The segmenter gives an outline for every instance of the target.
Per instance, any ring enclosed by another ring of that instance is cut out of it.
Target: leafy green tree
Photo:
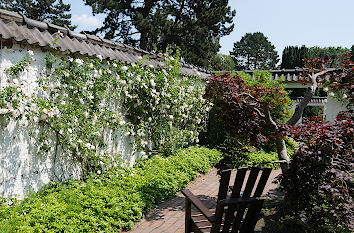
[[[352,45],[351,50],[351,61],[353,61],[354,63],[354,45]]]
[[[167,1],[157,0],[145,0],[141,1],[135,0],[109,0],[105,1],[97,0],[85,0],[86,4],[91,6],[93,14],[103,13],[107,14],[102,27],[96,29],[93,33],[103,33],[106,39],[114,39],[149,51],[156,50],[165,50],[170,46],[174,49],[180,48],[182,57],[185,61],[199,66],[208,67],[210,62],[217,53],[220,47],[219,39],[223,36],[230,34],[234,27],[232,20],[235,14],[228,5],[228,0],[171,0]]]
[[[297,67],[301,68],[302,67],[304,66],[304,61],[302,60],[308,57],[308,48],[304,45],[300,47],[296,46],[288,46],[283,50],[281,68],[284,69],[293,69]]]
[[[62,0],[0,0],[0,8],[2,8],[10,11],[14,11],[22,14],[29,18],[41,21],[45,21],[61,26],[67,26],[72,30],[77,27],[72,25],[71,24],[70,4],[64,4]]]
[[[229,55],[221,54],[217,54],[214,59],[211,65],[211,69],[215,70],[216,71],[233,71],[235,68],[235,63],[231,56]]]
[[[275,67],[279,60],[277,52],[271,42],[269,42],[267,37],[263,33],[259,32],[253,33],[247,33],[242,37],[240,41],[234,43],[234,47],[232,52],[229,53],[235,61],[237,69],[271,69]]]
[[[342,59],[342,56],[345,54],[349,54],[350,52],[351,51],[347,48],[339,47],[323,47],[313,46],[315,47],[310,47],[308,53],[308,57],[323,58],[326,60],[330,60],[329,61],[328,67],[338,67]]]

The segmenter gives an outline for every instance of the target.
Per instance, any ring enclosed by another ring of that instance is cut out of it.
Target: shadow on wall
[[[12,121],[8,121],[0,116],[0,197],[11,197],[15,196],[21,199],[27,194],[29,190],[38,191],[40,187],[51,181],[60,181],[70,179],[77,179],[81,177],[82,172],[78,162],[74,161],[68,152],[63,152],[59,146],[56,154],[54,149],[45,153],[38,153],[39,147],[35,139],[29,135],[31,127],[33,132],[44,130],[38,124],[28,125],[27,120]],[[5,72],[11,66],[24,57],[29,49],[34,51],[35,62],[16,78],[22,81],[26,81],[24,89],[30,94],[34,93],[37,86],[37,81],[45,67],[45,53],[39,49],[31,48],[21,45],[15,45],[11,48],[4,48],[0,50],[0,88],[6,85],[6,79],[9,78]],[[122,154],[121,159],[132,166],[138,155],[133,137],[122,135],[122,132],[105,132],[105,141],[107,145],[103,152],[113,155]],[[49,137],[51,140],[51,148],[55,148],[56,136],[48,131]]]
[[[77,179],[81,177],[81,170],[79,164],[71,159],[59,149],[56,154],[54,149],[45,154],[38,153],[39,148],[34,139],[29,136],[29,126],[23,127],[27,123],[23,121],[14,121],[4,122],[6,119],[0,119],[1,122],[0,127],[0,197],[15,197],[21,199],[30,191],[28,190],[38,191],[40,187],[51,181],[60,181],[68,179]],[[55,135],[50,135],[50,138],[55,139]],[[55,140],[50,142],[54,146]],[[40,128],[38,125],[34,127]]]

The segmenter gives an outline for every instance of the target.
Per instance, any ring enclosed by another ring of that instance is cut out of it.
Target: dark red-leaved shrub
[[[204,137],[201,142],[210,146],[215,146],[225,155],[219,167],[230,166],[242,166],[242,160],[247,158],[247,147],[252,146],[260,147],[266,143],[272,145],[269,139],[274,130],[267,125],[264,118],[263,107],[264,102],[269,103],[272,118],[277,122],[284,122],[288,117],[290,113],[290,99],[280,81],[271,79],[270,74],[263,72],[255,74],[255,78],[246,74],[226,73],[222,75],[215,75],[209,78],[206,86],[205,97],[215,105],[210,114],[207,130]]]
[[[299,146],[292,158],[290,168],[280,179],[281,188],[285,193],[286,206],[285,210],[285,214],[295,217],[297,220],[302,222],[309,232],[349,232],[354,230],[353,225],[354,220],[353,191],[353,175],[354,161],[353,157],[354,151],[353,143],[354,139],[354,114],[349,112],[339,114],[335,122],[326,122],[308,121],[295,127],[284,126],[284,132],[291,135],[299,144]]]
[[[217,118],[222,121],[223,130],[229,137],[236,137],[240,140],[246,142],[262,143],[267,140],[267,127],[262,116],[263,112],[261,104],[264,100],[270,103],[271,113],[274,120],[277,121],[284,117],[286,111],[289,104],[289,99],[283,87],[279,85],[278,87],[262,85],[260,81],[258,86],[247,82],[239,75],[226,73],[227,74],[212,76],[208,81],[206,88],[205,97],[214,103],[214,112]]]

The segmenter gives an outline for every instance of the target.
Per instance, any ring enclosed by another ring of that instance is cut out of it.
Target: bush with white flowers
[[[130,65],[116,61],[103,61],[102,57],[81,59],[81,58],[65,58],[51,54],[46,57],[46,66],[37,81],[37,90],[33,93],[29,94],[24,91],[23,82],[18,80],[19,75],[34,61],[33,52],[29,51],[27,56],[7,70],[8,78],[8,84],[0,90],[0,117],[18,120],[24,117],[34,129],[31,134],[40,143],[39,152],[46,152],[60,148],[81,163],[85,172],[97,171],[102,169],[102,163],[111,158],[107,153],[106,147],[107,135],[128,136],[134,139],[136,151],[142,155],[154,152],[168,153],[188,144],[197,142],[198,136],[210,106],[202,96],[204,89],[201,80],[195,77],[187,77],[180,74],[179,57],[172,58],[166,54],[158,67],[146,66],[147,59],[142,58],[140,63]],[[51,140],[49,135],[56,135],[55,144]]]

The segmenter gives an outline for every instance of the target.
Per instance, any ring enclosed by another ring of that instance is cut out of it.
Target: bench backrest
[[[246,200],[252,198],[260,197],[262,194],[271,172],[272,168],[266,168],[262,169],[258,167],[254,167],[250,168],[238,168],[233,185],[231,194],[229,193],[230,187],[231,170],[227,170],[221,171],[221,174],[219,190],[215,215],[215,220],[211,232],[216,233],[220,232],[225,233],[231,232],[236,233],[252,232],[256,223],[263,204],[263,200],[255,200],[251,202],[222,204],[223,201],[227,199],[233,200],[240,199]],[[225,224],[221,227],[222,221]]]

